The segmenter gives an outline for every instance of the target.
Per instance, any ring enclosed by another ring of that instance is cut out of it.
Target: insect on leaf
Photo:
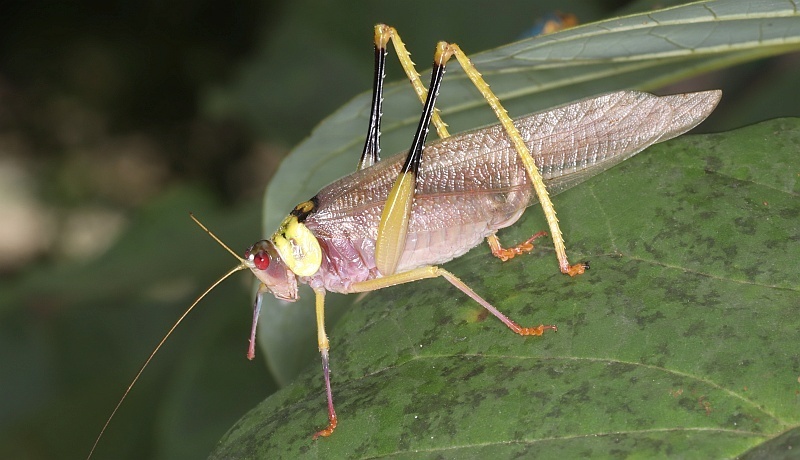
[[[800,17],[793,2],[775,1],[757,3],[736,0],[723,2],[702,2],[585,25],[549,35],[531,38],[470,57],[514,117],[585,97],[623,88],[653,89],[703,71],[800,48]],[[264,235],[270,235],[292,207],[314,195],[321,187],[353,171],[364,139],[369,111],[370,94],[364,92],[329,117],[285,159],[267,190],[264,205]],[[301,290],[301,301],[290,305],[266,298],[260,325],[259,344],[276,379],[285,384],[310,363],[317,361],[313,324],[313,296],[309,290]],[[457,66],[452,66],[445,78],[438,105],[453,133],[496,122],[485,103]],[[386,86],[382,140],[386,155],[407,149],[421,108],[406,80]],[[329,325],[355,297],[330,295],[327,301]],[[566,210],[557,199],[556,205],[563,222]],[[569,245],[578,241],[576,235],[566,234]],[[427,50],[410,50],[419,56]],[[457,41],[458,37],[441,37]]]
[[[645,457],[695,455],[708,458],[726,458],[784,443],[778,435],[800,428],[798,405],[800,354],[791,344],[800,343],[800,321],[796,311],[800,277],[795,267],[800,254],[800,160],[795,149],[800,142],[800,121],[786,118],[722,134],[683,137],[659,145],[559,196],[561,215],[574,254],[593,262],[593,270],[582,279],[566,278],[546,263],[553,255],[544,245],[531,255],[500,264],[481,247],[445,266],[519,322],[559,324],[559,333],[539,338],[520,338],[440,279],[379,291],[353,310],[331,331],[335,352],[332,363],[341,426],[333,437],[312,443],[309,428],[324,423],[318,370],[313,368],[250,412],[225,437],[212,458],[310,454],[332,458],[357,452],[363,457],[412,456],[412,452],[444,452],[456,458],[533,455],[539,458],[569,458],[618,452]],[[539,214],[528,212],[521,222],[501,234],[510,241],[524,237],[544,223]]]

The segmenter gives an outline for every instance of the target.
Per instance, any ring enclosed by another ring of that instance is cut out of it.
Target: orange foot
[[[522,327],[518,325],[515,322],[508,320],[512,323],[508,325],[513,331],[520,335],[525,336],[542,336],[545,330],[552,330],[557,333],[557,326],[553,325],[540,325],[536,327]]]
[[[328,426],[324,429],[317,432],[313,435],[313,439],[315,440],[320,437],[327,437],[332,434],[336,427],[338,422],[337,417],[334,415],[330,418]]]
[[[533,241],[539,238],[547,235],[547,233],[542,231],[535,234],[527,240],[511,248],[503,248],[500,243],[498,238],[494,235],[489,236],[487,239],[493,255],[504,262],[514,258],[515,256],[530,252],[534,249]]]
[[[587,270],[590,268],[588,260],[587,262],[583,262],[578,264],[568,266],[567,270],[562,272],[572,277],[583,274]]]

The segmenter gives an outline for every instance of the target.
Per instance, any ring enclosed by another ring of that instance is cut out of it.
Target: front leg
[[[313,440],[321,436],[326,437],[330,436],[336,428],[338,421],[335,411],[333,402],[331,380],[330,381],[329,351],[330,345],[325,331],[324,312],[325,289],[315,289],[316,299],[316,315],[318,338],[318,345],[322,361],[323,375],[327,398],[328,406],[329,423],[325,428],[317,432],[313,436]]]

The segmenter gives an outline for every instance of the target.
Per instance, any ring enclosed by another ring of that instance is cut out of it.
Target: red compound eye
[[[260,270],[266,270],[269,266],[270,261],[269,260],[269,256],[260,251],[252,256],[254,265]]]

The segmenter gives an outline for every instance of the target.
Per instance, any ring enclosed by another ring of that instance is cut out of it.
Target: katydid
[[[512,120],[457,44],[437,43],[430,86],[425,90],[395,29],[381,24],[375,27],[375,77],[368,133],[357,171],[330,184],[308,200],[296,206],[269,239],[257,242],[239,257],[195,219],[197,223],[241,262],[215,283],[194,302],[162,340],[133,379],[132,386],[169,335],[205,294],[235,271],[247,268],[261,281],[255,302],[248,358],[254,357],[256,323],[264,294],[292,302],[298,298],[298,283],[306,283],[315,291],[318,340],[328,404],[328,425],[314,434],[314,438],[331,435],[337,426],[329,368],[329,344],[324,325],[325,292],[358,293],[440,276],[488,310],[516,334],[540,336],[546,330],[556,330],[556,325],[519,326],[440,265],[460,256],[487,239],[493,254],[504,260],[532,250],[531,242],[543,232],[511,248],[502,248],[495,232],[516,222],[530,204],[541,202],[562,272],[571,276],[582,274],[589,264],[569,264],[556,215],[548,194],[556,194],[614,166],[651,145],[678,136],[699,124],[713,111],[721,96],[720,90],[663,96],[634,91],[621,91],[587,99]],[[422,115],[409,151],[381,160],[379,154],[382,93],[387,46],[391,39],[419,97],[424,101]],[[501,123],[450,137],[434,108],[447,60],[454,56],[499,118]],[[441,139],[425,144],[429,123],[434,122]],[[103,432],[129,392],[130,386],[103,427]]]

